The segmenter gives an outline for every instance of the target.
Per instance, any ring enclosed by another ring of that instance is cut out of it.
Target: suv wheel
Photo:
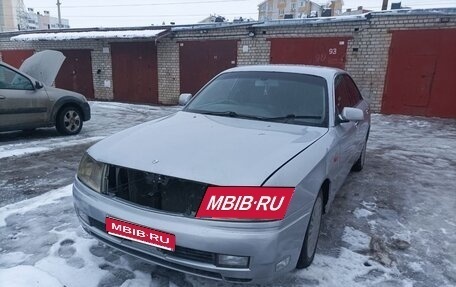
[[[69,106],[64,108],[58,113],[56,121],[56,128],[58,132],[64,135],[73,135],[77,134],[81,131],[83,124],[82,116],[80,110],[73,106]]]
[[[297,264],[296,269],[302,269],[308,267],[312,263],[315,254],[319,236],[323,212],[323,194],[321,189],[314,203],[313,209],[311,215],[308,225],[300,255]]]

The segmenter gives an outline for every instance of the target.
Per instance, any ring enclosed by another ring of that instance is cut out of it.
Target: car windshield
[[[221,75],[212,81],[197,94],[184,110],[190,112],[240,118],[279,122],[294,124],[320,126],[327,126],[327,84],[324,78],[312,75],[280,72],[229,72]]]

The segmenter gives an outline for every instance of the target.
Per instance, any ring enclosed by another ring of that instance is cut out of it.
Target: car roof
[[[340,69],[328,67],[319,66],[303,65],[260,65],[242,66],[234,68],[229,69],[221,73],[238,72],[276,72],[295,73],[311,75],[319,76],[328,79],[332,79],[335,74],[342,73],[346,73],[345,71]]]

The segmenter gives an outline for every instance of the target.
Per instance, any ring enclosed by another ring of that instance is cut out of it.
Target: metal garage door
[[[456,117],[456,87],[455,83],[456,77],[456,29],[436,30],[393,31],[392,40],[389,53],[389,60],[382,104],[382,112],[389,114],[401,114],[446,117]]]
[[[2,57],[2,61],[14,67],[18,68],[22,65],[23,61],[34,54],[34,50],[29,49],[31,50],[2,50],[1,53]]]
[[[346,59],[347,41],[351,38],[343,37],[321,37],[319,38],[270,38],[271,45],[270,62],[272,64],[302,64],[324,66],[334,67],[344,69]]]
[[[194,94],[213,77],[222,71],[229,68],[235,67],[237,62],[237,40],[209,40],[207,41],[188,41],[180,43],[180,89],[181,93],[190,93]]]
[[[86,98],[93,99],[94,97],[94,91],[92,69],[91,50],[85,49],[79,49],[77,50],[61,50],[66,58],[61,68],[55,81],[56,87],[73,91],[83,94]]]
[[[157,63],[157,50],[154,42],[130,42],[126,43],[111,43],[111,49],[113,81],[114,99],[118,101],[129,102],[158,104],[158,86]]]

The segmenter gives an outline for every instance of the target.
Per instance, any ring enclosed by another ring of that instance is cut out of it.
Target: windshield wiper
[[[279,117],[275,117],[263,118],[263,120],[273,120],[271,121],[278,120],[284,120],[301,119],[321,119],[321,116],[309,115],[300,115],[290,114],[288,115]]]
[[[262,117],[260,117],[249,115],[240,114],[233,111],[225,111],[221,112],[215,111],[199,111],[197,112],[203,114],[208,115],[227,116],[227,117],[240,118],[252,119],[259,120],[264,120],[264,118]]]

